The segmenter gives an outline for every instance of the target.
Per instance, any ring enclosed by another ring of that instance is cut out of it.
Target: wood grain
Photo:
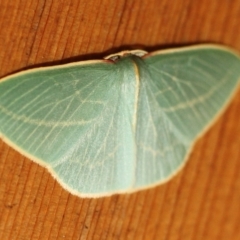
[[[114,239],[201,240],[240,240],[240,178],[239,174],[240,164],[240,91],[238,91],[230,106],[211,129],[197,143],[187,165],[176,177],[166,184],[152,189],[129,195],[118,195],[106,198],[94,199],[81,199],[66,192],[50,175],[46,170],[21,155],[0,140],[0,240],[42,240],[67,239],[71,240],[86,239]],[[138,47],[148,50],[155,50],[165,47],[207,42],[225,44],[240,51],[240,0],[200,0],[180,0],[172,1],[145,0],[139,1],[127,0],[15,0],[0,0],[0,77],[23,69],[102,57],[120,50]]]

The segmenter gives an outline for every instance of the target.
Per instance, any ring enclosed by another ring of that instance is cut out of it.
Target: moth
[[[240,74],[240,58],[238,54],[225,47],[214,45],[200,45],[157,51],[150,53],[141,50],[125,51],[111,55],[102,60],[85,61],[56,66],[37,68],[11,75],[0,80],[0,136],[5,142],[25,156],[47,168],[53,176],[63,187],[72,193],[81,197],[96,197],[107,196],[118,193],[128,193],[155,186],[167,181],[183,168],[197,139],[205,133],[230,102],[239,84]]]

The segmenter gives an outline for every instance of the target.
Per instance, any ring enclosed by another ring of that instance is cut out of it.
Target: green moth
[[[209,127],[229,103],[239,84],[240,74],[240,56],[228,48],[212,45],[200,45],[147,53],[141,50],[125,51],[109,56],[102,60],[86,61],[51,67],[38,68],[21,72],[2,79],[0,83],[0,136],[4,141],[24,155],[47,168],[63,187],[72,193],[82,197],[97,197],[111,195],[117,193],[127,193],[154,186],[167,181],[183,167],[196,141]]]

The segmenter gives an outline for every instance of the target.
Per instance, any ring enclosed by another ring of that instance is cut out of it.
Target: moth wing
[[[224,48],[211,46],[201,46],[201,47],[179,48],[181,49],[154,52],[143,57],[143,61],[138,61],[140,81],[141,86],[139,94],[139,99],[137,137],[137,151],[136,186],[141,186],[147,183],[150,185],[166,181],[175,174],[185,163],[195,141],[210,125],[223,110],[232,97],[238,85],[240,77],[240,59],[238,55]]]
[[[172,50],[155,52],[143,60],[148,66],[151,77],[151,86],[149,86],[155,95],[155,98],[161,109],[168,117],[170,121],[174,123],[182,134],[190,140],[194,138],[204,130],[216,117],[224,108],[226,104],[230,101],[232,96],[235,92],[240,79],[240,57],[235,53],[224,47],[208,46],[204,46],[183,48],[176,51]]]
[[[42,68],[28,71],[8,77],[0,82],[0,135],[9,144],[26,156],[47,167],[63,186],[75,194],[82,196],[93,196],[108,195],[130,187],[133,178],[132,163],[127,160],[131,152],[132,127],[129,120],[130,116],[126,109],[127,94],[123,95],[122,83],[125,73],[120,71],[116,64],[107,63],[103,61],[97,61],[84,64],[75,64],[51,68]],[[128,149],[124,146],[129,140]]]

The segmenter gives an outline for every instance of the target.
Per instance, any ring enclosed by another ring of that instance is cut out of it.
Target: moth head
[[[140,57],[141,57],[147,54],[149,52],[147,52],[143,50],[124,50],[126,51],[121,51],[121,52],[109,55],[103,58],[105,59],[114,61],[114,62],[118,60],[123,57],[129,56],[130,55],[134,55]]]

